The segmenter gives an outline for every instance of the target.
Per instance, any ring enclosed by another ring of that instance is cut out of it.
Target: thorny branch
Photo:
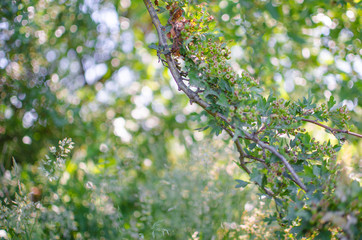
[[[188,97],[191,103],[195,102],[211,115],[222,120],[233,129],[235,129],[234,125],[228,123],[227,118],[223,115],[217,112],[213,112],[209,110],[209,104],[200,98],[200,96],[185,85],[175,62],[172,57],[171,52],[165,52],[164,55],[167,62],[172,75],[178,87],[178,91],[183,91]],[[281,154],[273,147],[261,141],[255,136],[249,133],[242,129],[240,129],[244,134],[243,138],[251,140],[257,144],[262,148],[268,150],[280,159],[286,167],[292,176],[292,180],[301,188],[305,191],[307,191],[307,189],[285,157]],[[164,28],[159,19],[157,13],[152,4],[150,0],[144,0],[144,3],[150,15],[159,37],[159,46],[164,49],[168,48],[167,47],[167,39],[162,29]],[[243,162],[244,154],[239,140],[235,141],[241,160],[241,166],[246,172],[250,174],[250,170],[247,169],[245,163]]]

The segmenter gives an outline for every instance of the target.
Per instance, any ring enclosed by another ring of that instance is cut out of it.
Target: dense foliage
[[[360,238],[362,198],[360,170],[361,142],[346,131],[361,132],[361,103],[360,10],[357,1],[212,1],[200,5],[201,1],[112,1],[28,1],[2,1],[0,12],[0,149],[1,153],[0,224],[0,237],[14,239],[258,239],[332,238],[355,239]],[[159,18],[165,27],[156,24],[157,35],[147,9],[157,9],[158,16],[151,14],[152,20]],[[163,65],[169,68],[178,85],[174,83],[169,71]],[[178,89],[185,90],[189,100]]]

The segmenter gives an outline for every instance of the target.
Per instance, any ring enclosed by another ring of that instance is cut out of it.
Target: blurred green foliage
[[[282,97],[296,99],[306,95],[310,89],[314,96],[324,103],[332,94],[337,101],[344,102],[350,110],[354,109],[353,122],[361,132],[361,107],[362,101],[361,96],[362,86],[361,79],[362,75],[361,68],[361,34],[360,29],[361,17],[360,1],[344,1],[300,0],[259,1],[219,1],[218,6],[211,8],[213,15],[217,17],[222,32],[226,35],[226,39],[232,39],[236,42],[234,48],[238,66],[259,78],[263,84],[272,88],[281,93]]]
[[[178,239],[187,239],[193,235],[207,239],[217,236],[228,236],[229,232],[228,228],[222,225],[234,224],[230,231],[235,233],[237,223],[242,215],[248,215],[248,212],[241,210],[246,203],[251,209],[257,206],[258,202],[248,202],[245,196],[250,196],[254,201],[258,198],[250,192],[250,188],[242,194],[235,187],[234,174],[238,175],[239,169],[234,165],[230,165],[233,151],[228,147],[222,151],[215,150],[222,146],[211,142],[191,147],[191,157],[177,163],[173,166],[164,166],[164,172],[156,172],[147,159],[140,165],[137,157],[126,164],[127,160],[105,161],[95,164],[91,162],[86,163],[75,157],[62,166],[55,165],[55,161],[50,175],[39,175],[38,166],[29,166],[25,170],[17,166],[11,171],[6,171],[5,176],[1,177],[2,193],[5,200],[0,203],[1,211],[1,227],[7,231],[12,238],[33,239]],[[12,202],[7,201],[11,196],[15,196]],[[55,175],[62,176],[57,179],[51,177]],[[48,168],[40,171],[49,171]]]
[[[245,177],[231,160],[237,159],[235,154],[221,138],[204,140],[207,133],[195,131],[199,125],[192,121],[191,112],[200,111],[178,92],[168,73],[148,46],[158,41],[143,1],[117,0],[78,1],[72,0],[51,1],[43,0],[20,1],[1,1],[0,6],[0,205],[0,237],[4,237],[2,230],[6,230],[8,239],[220,239],[277,238],[278,226],[267,226],[262,220],[270,212],[268,200],[260,201],[248,186],[242,192],[233,187],[238,184],[232,179]],[[298,98],[310,90],[321,102],[333,95],[339,101],[343,101],[352,112],[356,131],[361,132],[361,70],[360,9],[357,1],[228,1],[209,1],[211,9],[227,39],[232,41],[232,64],[235,69],[246,69],[258,78],[266,89],[271,88],[279,91],[284,98]],[[73,155],[47,175],[43,164],[48,160],[57,161],[57,156],[47,152],[49,146],[58,146],[58,140],[71,136],[75,144]],[[340,157],[348,166],[359,167],[362,144],[351,137]],[[324,139],[324,133],[312,127],[318,139]]]

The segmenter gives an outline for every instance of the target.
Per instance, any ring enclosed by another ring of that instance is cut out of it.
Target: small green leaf
[[[159,49],[159,45],[157,44],[153,44],[155,43],[148,45],[149,48],[154,49],[158,51]]]
[[[198,131],[201,132],[206,130],[211,126],[206,126],[204,127],[194,129]]]
[[[314,177],[313,171],[311,167],[306,165],[304,165],[304,170],[305,176],[310,177]]]
[[[249,89],[253,92],[257,92],[256,93],[260,94],[264,91],[260,88],[256,87],[252,87]]]
[[[186,46],[193,41],[193,37],[192,36],[190,37],[186,40],[185,41],[184,43]]]
[[[327,104],[328,104],[328,108],[330,109],[336,104],[336,100],[335,102],[333,95],[331,95]]]
[[[236,129],[232,140],[235,141],[239,138],[237,137],[243,137],[244,136],[244,132],[239,129]]]
[[[190,119],[190,120],[195,121],[200,121],[200,114],[199,114],[195,112],[194,112],[189,115]]]
[[[158,7],[156,10],[159,14],[165,12],[166,10],[166,9],[162,7]]]
[[[220,81],[219,85],[222,90],[226,90],[231,92],[232,90],[232,89],[229,84],[225,81]]]
[[[259,184],[260,185],[262,185],[262,180],[263,176],[262,175],[258,170],[254,168],[251,174],[250,175],[250,180]]]
[[[248,146],[250,150],[252,150],[256,147],[256,143],[252,143]]]
[[[313,174],[316,176],[320,176],[320,168],[318,166],[314,165],[313,168]]]
[[[211,131],[210,134],[211,135],[215,134],[217,136],[221,134],[219,133],[221,133],[223,129],[222,128],[218,126],[214,126]]]
[[[296,140],[298,139],[295,139],[290,142],[290,147],[293,148],[296,146]]]
[[[327,240],[331,239],[331,232],[327,230],[322,230],[316,237],[316,239]]]
[[[243,188],[247,186],[247,185],[250,183],[242,180],[236,179],[235,181],[239,182],[238,183],[235,187],[235,188],[239,188],[243,187]]]
[[[217,103],[219,105],[225,107],[229,107],[228,100],[226,96],[224,95],[226,94],[221,94]]]
[[[219,94],[215,91],[211,89],[207,89],[206,91],[205,89],[204,96],[205,98],[210,95],[215,95],[213,96],[219,97]]]
[[[165,50],[161,52],[161,53],[165,55],[168,54],[170,54],[172,52],[168,49]]]
[[[340,152],[341,146],[342,145],[337,145],[333,146],[333,149],[338,152],[339,150]]]

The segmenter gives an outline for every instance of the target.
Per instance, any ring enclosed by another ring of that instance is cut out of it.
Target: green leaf
[[[217,102],[218,105],[225,107],[229,107],[228,100],[226,96],[224,95],[226,94],[221,94],[218,101]]]
[[[268,183],[267,178],[265,174],[263,174],[262,181],[262,187],[264,187],[267,183],[267,181]]]
[[[267,103],[271,103],[272,102],[276,99],[273,94],[273,91],[271,90],[267,100]]]
[[[166,10],[166,9],[162,7],[158,7],[156,10],[159,14],[165,12]]]
[[[205,83],[204,81],[200,79],[198,75],[199,73],[196,71],[192,69],[193,70],[190,70],[188,74],[189,78],[189,82],[191,85],[192,86],[202,88],[204,88],[206,84]]]
[[[219,133],[221,133],[223,129],[221,127],[217,126],[213,126],[212,131],[211,129],[210,135],[216,134],[215,135],[217,136],[221,134]]]
[[[279,13],[277,8],[273,6],[271,1],[270,1],[266,4],[266,8],[274,19],[278,20],[280,17]]]
[[[338,152],[339,150],[340,152],[341,146],[342,145],[337,145],[333,146],[333,149]]]
[[[250,180],[259,184],[260,185],[262,185],[263,174],[261,174],[255,167],[250,175]]]
[[[190,114],[189,115],[190,120],[195,121],[200,121],[200,119],[201,115],[195,112],[194,112]]]
[[[206,126],[204,127],[194,129],[198,131],[201,132],[206,130],[211,126]]]
[[[331,239],[331,232],[327,230],[322,230],[316,237],[315,239],[326,240],[327,240]]]
[[[168,54],[170,54],[172,52],[168,49],[166,49],[161,52],[161,53],[165,55]]]
[[[150,49],[154,49],[158,51],[160,48],[158,44],[153,44],[155,43],[148,45],[148,46]]]
[[[252,143],[247,147],[251,150],[252,150],[256,147],[256,143]]]
[[[336,104],[336,100],[335,102],[333,95],[331,95],[327,104],[329,109],[330,109]]]
[[[311,167],[306,165],[304,165],[304,170],[305,176],[313,178],[311,177],[314,177],[313,171]]]
[[[244,132],[242,130],[238,129],[236,129],[232,140],[235,141],[239,138],[237,137],[243,137],[244,136]]]
[[[296,141],[297,139],[296,138],[290,142],[290,147],[293,148],[296,146]]]
[[[187,47],[188,44],[192,42],[194,38],[191,36],[186,40],[185,41],[184,43]]]
[[[232,89],[228,82],[224,81],[220,81],[219,85],[222,90],[226,90],[231,92],[232,90]]]
[[[261,88],[255,87],[251,87],[250,89],[251,91],[259,94],[263,93],[263,90]]]
[[[320,174],[320,168],[318,166],[314,165],[313,168],[313,173],[315,176],[319,176]]]
[[[239,188],[243,187],[243,188],[247,186],[247,185],[250,183],[242,180],[236,179],[235,181],[239,182],[238,183],[235,187],[235,188]]]
[[[210,95],[215,95],[213,96],[219,97],[219,94],[215,91],[211,89],[207,89],[203,94],[205,98]]]

